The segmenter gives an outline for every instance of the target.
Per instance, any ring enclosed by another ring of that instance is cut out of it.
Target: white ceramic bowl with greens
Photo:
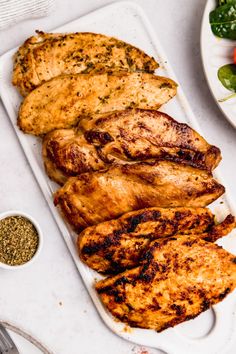
[[[222,84],[218,77],[218,71],[223,65],[229,64],[233,62],[233,51],[236,46],[235,40],[226,39],[217,37],[212,33],[211,26],[209,20],[209,16],[210,12],[216,9],[216,4],[217,4],[215,0],[207,0],[202,20],[201,33],[201,53],[204,71],[211,92],[214,99],[216,103],[227,119],[236,129],[236,101],[235,97],[231,99],[225,99],[233,93],[226,89]]]

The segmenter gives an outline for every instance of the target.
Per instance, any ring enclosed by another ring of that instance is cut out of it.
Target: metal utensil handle
[[[5,351],[16,348],[16,347],[13,341],[8,333],[4,327],[0,324],[0,350],[4,352]]]

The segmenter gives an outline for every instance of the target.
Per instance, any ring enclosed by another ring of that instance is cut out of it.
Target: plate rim
[[[32,344],[44,354],[55,354],[41,342],[37,339],[31,334],[27,332],[23,329],[9,321],[0,319],[0,324],[8,330],[9,330],[20,336]]]

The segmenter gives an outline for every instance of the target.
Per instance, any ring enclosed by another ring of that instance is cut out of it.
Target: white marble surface
[[[24,270],[13,272],[0,270],[0,319],[8,320],[21,327],[38,338],[56,354],[89,354],[93,353],[104,354],[140,354],[144,349],[122,340],[108,330],[100,319],[85,289],[52,217],[48,207],[39,189],[13,131],[3,107],[0,102],[0,212],[10,209],[19,209],[32,214],[39,222],[43,230],[45,241],[44,247],[41,255],[34,265]],[[198,119],[206,138],[221,148],[223,155],[223,160],[221,164],[224,175],[225,185],[236,201],[236,186],[235,182],[236,166],[235,156],[236,152],[236,132],[225,119],[216,106],[210,94],[203,74],[200,56],[199,40],[201,16],[204,8],[205,0],[145,0],[137,0],[147,14],[161,41],[178,79],[184,90]],[[9,29],[0,32],[0,55],[9,49],[17,45],[33,33],[35,29],[49,30],[70,21],[99,7],[110,2],[105,0],[66,0],[57,0],[57,7],[49,17],[25,21]],[[157,354],[156,350],[148,349],[148,354]],[[236,353],[234,348],[226,354]]]

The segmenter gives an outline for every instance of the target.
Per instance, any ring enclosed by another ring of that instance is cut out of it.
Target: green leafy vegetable
[[[218,77],[223,86],[227,89],[233,92],[235,93],[218,101],[222,102],[226,100],[236,96],[236,65],[234,64],[229,64],[222,66],[218,71]]]
[[[225,1],[219,1],[219,5],[222,4],[222,5],[218,7],[213,11],[210,13],[209,18],[211,26],[212,32],[217,36],[223,38],[234,39],[232,40],[236,39],[236,0],[227,0]]]
[[[236,92],[236,65],[234,64],[229,64],[222,66],[218,71],[218,77],[222,84],[225,88],[231,91]]]
[[[229,99],[236,97],[236,93],[234,93],[224,98],[218,100],[218,102],[224,102],[228,100]]]
[[[219,0],[218,2],[218,6],[222,6],[231,2],[231,0]]]

